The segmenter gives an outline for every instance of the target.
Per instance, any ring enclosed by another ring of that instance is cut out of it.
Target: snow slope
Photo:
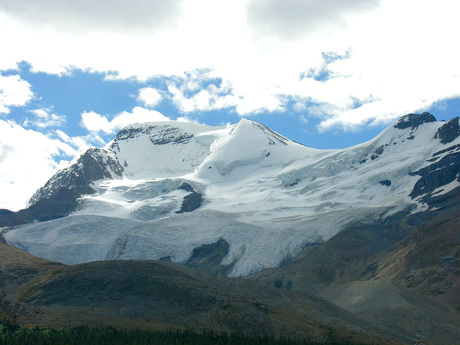
[[[277,266],[284,260],[297,256],[306,245],[326,241],[351,223],[360,222],[371,223],[402,210],[420,211],[426,208],[422,194],[410,196],[421,176],[418,172],[457,153],[460,143],[458,135],[452,140],[439,134],[444,125],[423,114],[403,117],[370,142],[342,150],[316,150],[293,142],[258,123],[244,119],[234,126],[212,127],[189,123],[172,122],[131,125],[119,132],[114,140],[97,153],[104,177],[90,182],[95,193],[82,196],[79,208],[69,216],[51,221],[20,226],[3,231],[3,236],[9,243],[42,257],[70,264],[107,259],[153,259],[168,258],[177,262],[188,262],[195,248],[224,239],[229,245],[229,250],[220,265],[231,267],[230,276],[247,275],[264,268]],[[48,196],[83,167],[77,161],[52,179],[33,197],[35,201]],[[459,186],[458,178],[445,183],[447,187],[437,186],[431,191],[439,195]],[[183,210],[185,202],[192,193],[199,202],[188,212]]]

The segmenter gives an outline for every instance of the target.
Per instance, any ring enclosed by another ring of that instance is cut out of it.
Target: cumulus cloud
[[[137,101],[143,103],[144,105],[145,106],[150,107],[154,107],[159,104],[162,99],[162,95],[155,89],[150,87],[146,87],[139,90],[139,95],[138,93]]]
[[[133,108],[131,112],[125,111],[117,115],[111,120],[110,120],[105,116],[92,111],[82,113],[82,126],[91,132],[96,133],[103,132],[101,133],[110,134],[126,126],[133,123],[155,122],[162,121],[167,121],[171,120],[160,113],[160,112],[143,108],[138,106]]]
[[[19,75],[4,76],[0,75],[0,113],[8,114],[10,111],[10,107],[15,106],[24,106],[33,98],[33,94],[31,90],[31,85],[26,81],[22,80]]]
[[[257,113],[264,111],[284,111],[281,101],[276,93],[271,90],[266,90],[255,88],[249,92],[241,94],[240,90],[234,88],[229,80],[215,79],[210,71],[195,71],[188,74],[188,78],[184,79],[179,79],[169,82],[168,89],[174,104],[181,112],[186,113],[208,111],[229,108],[233,109],[241,116]]]
[[[27,201],[39,187],[41,187],[60,167],[61,169],[68,161],[55,162],[57,156],[66,156],[71,157],[78,152],[73,147],[57,139],[53,139],[41,133],[31,130],[27,130],[12,121],[6,121],[0,120],[0,161],[1,165],[0,174],[0,208],[7,207],[14,210],[17,210],[25,207]]]
[[[222,85],[218,86],[209,82],[206,78],[196,78],[176,82],[171,82],[168,86],[168,90],[172,97],[173,102],[180,111],[186,113],[198,111],[208,111],[216,109],[228,108],[238,105],[238,98],[231,94],[232,90],[226,85]],[[202,85],[207,82],[207,86]]]

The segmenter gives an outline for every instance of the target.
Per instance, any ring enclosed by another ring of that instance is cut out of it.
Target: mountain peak
[[[442,144],[446,144],[451,142],[458,138],[460,135],[460,126],[459,117],[457,117],[450,120],[441,127],[439,128],[437,134],[436,132],[435,138],[440,138],[440,140]]]
[[[243,136],[243,137],[247,136],[251,137],[251,136],[256,135],[262,134],[268,138],[269,145],[274,145],[277,143],[287,145],[290,140],[276,132],[261,124],[255,121],[248,119],[244,118],[235,126],[234,130],[235,134],[237,133]],[[252,136],[251,141],[255,138]]]
[[[393,126],[394,128],[401,129],[411,128],[414,129],[419,126],[425,123],[436,122],[436,118],[431,114],[427,112],[423,112],[422,114],[415,114],[411,113],[401,117],[398,121],[398,123]]]

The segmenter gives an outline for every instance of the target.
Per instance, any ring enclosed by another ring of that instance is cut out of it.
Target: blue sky
[[[460,115],[460,47],[454,43],[460,35],[456,14],[459,6],[454,1],[337,0],[322,1],[318,0],[237,0],[231,1],[199,0],[144,1],[98,0],[63,1],[0,0],[0,33],[1,58],[0,63],[0,208],[19,209],[24,207],[27,200],[51,175],[90,146],[105,146],[123,126],[133,122],[171,120],[190,121],[212,125],[234,124],[244,116],[259,122],[291,139],[311,147],[326,149],[348,147],[372,139],[400,116],[412,112],[430,111],[441,121]]]

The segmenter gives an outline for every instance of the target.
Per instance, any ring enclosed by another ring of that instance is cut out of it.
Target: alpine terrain
[[[38,325],[41,313],[30,315],[32,305],[43,311],[57,305],[83,309],[98,306],[104,321],[110,313],[107,295],[99,301],[95,296],[103,292],[113,299],[132,296],[131,314],[119,312],[130,319],[160,317],[140,307],[139,292],[129,290],[115,273],[119,270],[147,285],[162,275],[175,288],[150,286],[177,292],[168,297],[188,312],[197,307],[173,296],[181,294],[176,284],[195,287],[192,294],[200,301],[202,314],[214,305],[228,306],[208,319],[200,315],[179,317],[172,307],[163,318],[165,324],[197,327],[201,318],[208,327],[221,330],[239,330],[225,316],[236,304],[224,300],[238,301],[238,313],[264,319],[264,330],[277,314],[277,333],[321,335],[326,324],[349,334],[368,334],[368,338],[355,336],[362,341],[413,343],[454,344],[460,337],[460,264],[460,124],[458,118],[439,123],[430,113],[404,115],[371,141],[347,149],[320,150],[303,146],[254,121],[243,119],[236,125],[217,127],[181,122],[143,123],[124,127],[106,147],[90,149],[57,173],[31,197],[28,208],[17,212],[0,209],[2,248],[19,248],[27,260],[27,280],[18,284],[17,274],[3,274],[3,289],[13,286],[26,289],[20,296],[5,292],[8,310]],[[265,309],[255,309],[248,314],[249,307],[241,301],[245,289],[256,300],[255,290],[263,291]],[[305,303],[321,317],[308,320],[310,327],[300,327],[299,303]],[[60,286],[72,287],[73,282],[79,299],[71,294],[63,295]],[[103,284],[108,280],[121,287],[121,292]],[[127,308],[128,301],[124,299],[117,308]],[[253,324],[245,324],[241,329],[257,329]],[[14,310],[13,299],[23,306]],[[164,302],[151,302],[154,309]],[[59,307],[60,320],[66,309]],[[277,304],[281,298],[286,305]]]

